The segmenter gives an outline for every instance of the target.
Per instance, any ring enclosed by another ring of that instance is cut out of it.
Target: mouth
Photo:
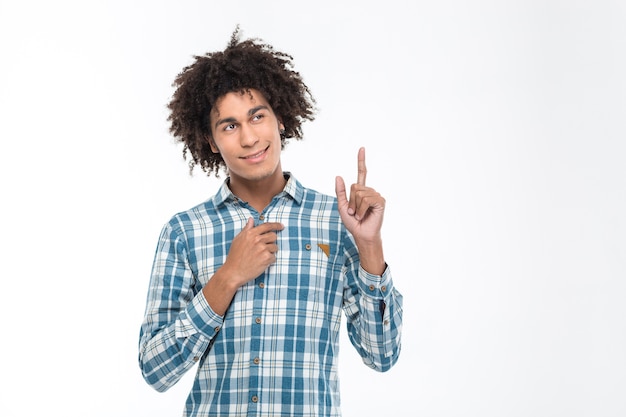
[[[241,157],[241,159],[248,160],[254,160],[262,157],[267,151],[269,147],[269,146],[253,154]]]

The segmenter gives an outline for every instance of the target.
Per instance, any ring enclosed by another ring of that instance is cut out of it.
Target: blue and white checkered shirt
[[[193,386],[186,403],[183,416],[341,416],[337,361],[341,315],[345,312],[349,338],[366,365],[378,371],[386,371],[394,365],[399,355],[402,318],[402,296],[393,286],[389,268],[380,276],[370,274],[360,267],[358,252],[352,237],[343,225],[338,212],[336,198],[305,188],[288,172],[289,179],[283,191],[260,213],[231,193],[226,180],[213,198],[187,211],[177,214],[163,227],[156,251],[147,298],[145,317],[140,330],[139,361],[144,379],[158,391],[166,391],[194,366],[198,366]],[[224,262],[233,239],[244,227],[249,217],[254,217],[256,225],[262,222],[281,222],[286,227],[278,233],[278,259],[261,275],[240,288],[223,318],[212,311],[200,290]]]

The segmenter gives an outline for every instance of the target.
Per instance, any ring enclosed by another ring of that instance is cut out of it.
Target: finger
[[[349,214],[353,216],[356,211],[358,202],[358,189],[359,185],[357,184],[352,184],[350,190],[348,205],[348,209],[347,209]]]
[[[347,201],[345,184],[343,178],[339,176],[336,177],[335,186],[335,191],[338,201],[338,202],[342,203],[346,201]]]
[[[358,156],[358,170],[357,183],[361,185],[365,185],[366,183],[366,177],[367,171],[365,161],[365,149],[366,148],[362,147],[359,149]]]
[[[258,242],[266,245],[273,244],[278,241],[278,236],[276,233],[272,232],[266,232],[268,233],[263,233],[259,235],[259,237]]]
[[[371,210],[375,210],[384,209],[385,205],[385,200],[377,191],[370,189],[359,194],[358,205],[355,210],[355,218],[360,220],[366,217]]]
[[[254,220],[251,216],[250,218],[248,218],[247,222],[243,229],[244,230],[251,230],[254,226]]]
[[[369,199],[366,195],[361,195],[356,204],[355,211],[354,215],[357,220],[360,220],[364,218],[370,208],[370,204]]]
[[[267,233],[269,232],[282,230],[284,229],[284,225],[282,223],[278,222],[266,222],[256,226],[256,230],[261,234]]]

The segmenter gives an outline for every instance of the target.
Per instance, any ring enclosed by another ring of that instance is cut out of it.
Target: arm
[[[384,372],[388,370],[397,362],[401,347],[402,307],[403,299],[401,294],[394,287],[390,270],[387,266],[381,275],[375,275],[368,272],[362,267],[356,248],[347,236],[346,251],[346,262],[344,269],[346,277],[344,289],[344,309],[347,319],[348,336],[352,344],[360,355],[366,365],[377,371]]]
[[[159,391],[165,391],[175,384],[191,368],[195,365],[209,347],[212,339],[216,336],[222,323],[222,317],[213,312],[202,293],[194,291],[195,278],[188,263],[186,243],[181,233],[169,223],[162,231],[156,251],[147,298],[145,316],[140,331],[139,354],[139,363],[143,376],[147,383]]]
[[[164,391],[175,384],[210,348],[211,342],[220,330],[224,317],[234,295],[241,285],[257,276],[275,261],[277,231],[284,227],[278,223],[265,223],[255,227],[251,218],[245,227],[232,241],[226,261],[207,282],[201,290],[188,260],[187,240],[177,223],[173,221],[164,227],[160,237],[153,266],[144,321],[141,328],[139,352],[139,361],[144,379],[158,391]]]
[[[388,370],[397,360],[400,350],[400,341],[402,322],[402,296],[393,286],[389,269],[384,259],[381,231],[384,216],[385,200],[379,193],[366,185],[365,149],[361,147],[358,154],[358,171],[357,182],[351,186],[349,201],[347,197],[345,183],[341,177],[337,177],[335,186],[338,203],[338,209],[343,223],[349,233],[345,240],[346,254],[345,272],[347,285],[344,289],[344,310],[348,318],[348,328],[351,342],[359,352],[367,365],[380,371]]]

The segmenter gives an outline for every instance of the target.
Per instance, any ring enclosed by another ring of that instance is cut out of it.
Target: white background
[[[344,416],[626,416],[626,3],[620,0],[568,1],[315,1],[0,1],[0,159],[2,234],[1,241],[1,371],[0,416],[180,416],[192,374],[166,393],[156,393],[142,380],[137,362],[137,346],[152,258],[161,226],[174,214],[210,197],[220,183],[197,171],[190,177],[179,147],[168,134],[166,106],[174,77],[197,54],[224,48],[237,22],[246,37],[259,37],[291,55],[318,102],[318,120],[304,125],[305,141],[292,141],[283,152],[283,166],[308,186],[331,194],[337,173],[351,182],[356,178],[356,149],[367,147],[368,181],[388,199],[384,233],[386,256],[405,301],[403,351],[396,367],[381,375],[364,367],[344,336],[340,367]]]

